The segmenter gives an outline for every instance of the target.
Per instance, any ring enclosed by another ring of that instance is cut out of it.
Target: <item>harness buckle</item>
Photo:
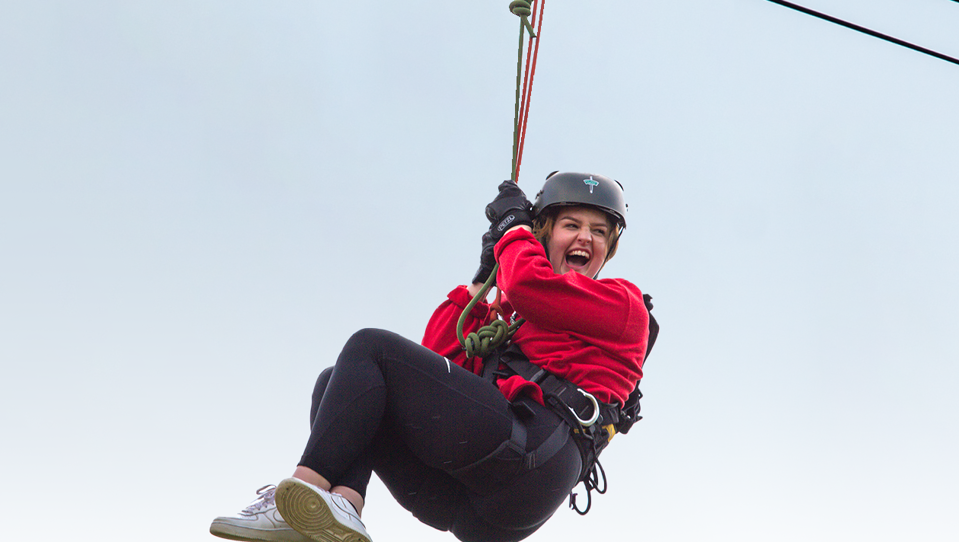
[[[592,403],[593,413],[591,417],[587,420],[583,420],[579,416],[571,407],[567,407],[581,426],[587,428],[596,423],[600,415],[600,408],[597,399],[591,394],[580,388],[577,390]]]

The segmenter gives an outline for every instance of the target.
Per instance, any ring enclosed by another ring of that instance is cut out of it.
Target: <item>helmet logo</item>
[[[599,182],[593,179],[592,174],[589,179],[584,179],[583,182],[587,185],[589,186],[590,194],[594,193],[593,192],[594,187],[599,185]]]

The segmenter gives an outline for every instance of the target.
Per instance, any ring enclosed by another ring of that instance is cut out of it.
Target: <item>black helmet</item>
[[[614,217],[620,229],[625,228],[626,224],[625,215],[628,207],[625,202],[622,184],[617,181],[601,175],[570,172],[553,172],[548,176],[545,184],[537,195],[533,208],[534,217],[539,216],[541,212],[552,206],[561,205],[586,205],[596,207],[606,212]]]

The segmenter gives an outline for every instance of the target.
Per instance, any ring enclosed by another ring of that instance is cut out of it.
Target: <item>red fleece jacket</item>
[[[496,282],[504,293],[502,306],[507,315],[511,310],[527,320],[513,336],[513,341],[533,363],[580,386],[602,402],[623,404],[642,376],[642,366],[648,339],[648,315],[640,289],[624,279],[592,279],[573,271],[560,275],[555,273],[542,246],[531,233],[521,229],[506,234],[495,246],[495,256],[500,265]],[[427,326],[422,344],[476,374],[482,373],[482,359],[467,359],[456,337],[456,322],[470,299],[466,286],[457,286],[436,310]],[[518,376],[499,381],[499,388],[509,400],[526,392],[542,402],[541,390]],[[464,323],[464,335],[488,323],[490,312],[489,303],[477,303]]]

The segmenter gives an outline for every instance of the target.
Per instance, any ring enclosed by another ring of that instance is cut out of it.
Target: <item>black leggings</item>
[[[357,332],[345,346],[334,367],[323,372],[316,382],[311,413],[312,431],[299,465],[311,468],[333,484],[349,487],[364,495],[372,471],[376,473],[397,501],[425,524],[451,532],[465,542],[502,542],[522,540],[540,527],[564,501],[577,481],[583,461],[572,437],[551,459],[534,469],[516,469],[516,463],[495,460],[484,462],[479,470],[469,467],[497,451],[510,437],[517,414],[499,390],[481,378],[420,345],[387,331],[367,329]],[[519,399],[535,414],[521,419],[528,432],[527,450],[534,450],[562,421],[555,413],[531,400]]]

